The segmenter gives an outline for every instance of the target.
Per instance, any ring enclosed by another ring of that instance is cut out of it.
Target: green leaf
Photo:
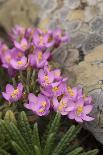
[[[55,149],[52,155],[59,155],[63,150],[66,146],[69,140],[72,136],[75,130],[75,126],[74,125],[70,127],[70,128],[64,135]]]
[[[3,125],[6,130],[6,132],[7,132],[9,136],[9,140],[11,141],[12,140],[16,142],[24,151],[26,153],[31,154],[31,151],[28,146],[25,140],[18,129],[15,125],[15,123],[14,125],[11,121],[9,124],[7,122],[3,122]]]
[[[13,147],[17,153],[19,155],[26,155],[22,148],[16,143],[13,141],[11,143]]]
[[[16,124],[16,120],[14,114],[11,110],[8,110],[5,115],[4,120],[8,122],[14,122],[12,123]]]
[[[10,153],[9,153],[3,149],[1,147],[0,150],[0,155],[10,155]]]
[[[32,155],[34,153],[34,149],[33,138],[32,131],[29,123],[26,115],[25,112],[21,112],[19,116],[19,122],[18,120],[19,128],[20,130],[22,135],[26,141],[30,148],[32,152]]]
[[[39,150],[38,146],[34,145],[36,146],[34,146],[36,155],[41,155],[40,148]],[[45,153],[45,155],[46,155],[46,154]]]
[[[39,136],[38,127],[37,123],[34,124],[33,133],[33,141],[35,147],[36,145],[39,149],[41,153],[41,147],[40,140]]]
[[[83,148],[81,147],[79,147],[69,153],[66,155],[77,155],[83,151]]]
[[[49,135],[47,139],[43,153],[43,155],[49,155],[51,150],[54,138],[54,134],[53,133]]]
[[[56,115],[52,123],[51,124],[48,134],[48,135],[52,133],[56,133],[59,127],[60,123],[61,115],[58,113],[56,113]]]
[[[57,112],[54,118],[53,116],[53,120],[51,120],[48,126],[46,131],[43,136],[42,140],[43,148],[45,147],[50,135],[53,134],[52,141],[51,146],[50,144],[51,149],[52,149],[54,142],[56,138],[56,135],[60,125],[61,115],[58,113]]]
[[[98,151],[98,149],[96,149],[86,152],[79,154],[82,155],[97,155]]]
[[[9,142],[11,139],[11,137],[8,131],[5,126],[5,121],[4,120],[0,120],[0,126],[2,135],[5,135],[5,140],[6,138]]]

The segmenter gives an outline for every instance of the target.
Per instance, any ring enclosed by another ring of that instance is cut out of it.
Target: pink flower
[[[4,51],[4,47],[3,47],[0,54],[1,58],[2,66],[5,68],[10,68],[11,66],[11,60],[14,59],[18,59],[24,56],[23,52],[19,50],[15,49],[17,48],[7,49],[6,46]]]
[[[38,29],[34,32],[33,42],[36,47],[40,49],[46,49],[53,46],[54,44],[54,40],[53,35],[51,31],[43,32],[42,30]]]
[[[82,97],[83,99],[83,92],[82,87],[81,89],[78,85],[78,87],[73,87],[72,89],[69,85],[67,88],[67,94],[68,94],[70,98],[73,98],[71,99],[75,101],[76,100],[77,100]]]
[[[46,96],[39,94],[38,97],[31,93],[28,95],[28,97],[29,103],[25,103],[24,105],[27,109],[31,110],[36,114],[39,116],[44,116],[48,114],[49,112],[50,106],[50,102],[48,98]]]
[[[14,41],[14,44],[16,48],[22,51],[26,51],[28,48],[28,43],[26,39],[24,38],[22,38],[20,42],[20,43],[16,41]]]
[[[62,98],[58,100],[58,98],[57,97],[53,97],[53,107],[55,111],[60,113],[62,115],[67,115],[69,112],[74,110],[74,104],[69,100],[68,96],[59,97]]]
[[[25,70],[26,69],[28,65],[27,59],[24,55],[22,58],[18,59],[12,59],[10,62],[11,67],[16,70]]]
[[[30,65],[36,68],[42,68],[49,63],[47,62],[49,61],[47,61],[50,55],[50,52],[45,52],[44,54],[41,50],[37,50],[36,52],[35,50],[35,53],[30,55],[29,58]]]
[[[41,85],[41,86],[45,87],[43,86],[47,86],[51,84],[52,82],[53,84],[54,78],[54,72],[53,71],[47,72],[46,72],[42,69],[40,69],[38,73],[38,80]]]
[[[71,39],[69,38],[68,37],[67,33],[66,35],[64,31],[58,28],[59,29],[56,29],[53,33],[53,34],[55,41],[56,46],[58,46],[61,42],[65,42]]]
[[[78,122],[89,121],[91,121],[95,119],[87,115],[92,111],[93,108],[93,105],[92,104],[88,105],[85,105],[84,100],[81,98],[75,102],[72,103],[76,105],[75,106],[74,110],[68,113],[68,118],[73,119],[74,119]]]
[[[11,33],[10,31],[9,35],[12,40],[13,41],[18,39],[24,36],[25,32],[25,28],[21,26],[17,25],[11,30]]]
[[[66,83],[64,82],[59,81],[59,82],[52,83],[52,84],[45,87],[43,87],[41,88],[41,92],[46,96],[51,97],[55,97],[53,96],[57,97],[66,93]]]
[[[59,69],[55,69],[54,72],[55,80],[57,80],[57,81],[62,79],[61,74],[61,70]]]
[[[6,92],[2,92],[3,97],[8,101],[11,102],[15,102],[19,100],[22,96],[23,87],[22,83],[19,83],[16,89],[10,84],[7,84],[6,88]]]

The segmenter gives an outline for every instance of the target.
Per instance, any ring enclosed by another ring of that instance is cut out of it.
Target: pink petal
[[[84,109],[83,113],[88,114],[92,111],[93,106],[91,105],[87,105],[83,107],[85,108]]]
[[[38,78],[41,79],[43,79],[45,75],[43,69],[40,69],[38,74]]]
[[[75,117],[75,120],[78,122],[83,122],[82,118],[78,117]]]
[[[13,58],[10,62],[11,66],[15,69],[17,69],[17,63]]]
[[[63,111],[59,112],[63,115],[67,115],[69,113],[64,111]]]
[[[50,52],[45,52],[43,55],[43,59],[47,60],[50,56]]]
[[[48,75],[50,83],[52,83],[54,79],[54,73],[52,71],[48,73]]]
[[[8,84],[7,84],[6,88],[6,92],[10,94],[14,91],[14,89],[12,85]]]
[[[24,107],[30,110],[35,111],[35,104],[33,102],[29,102],[29,104],[26,104],[25,102]]]
[[[30,102],[37,103],[37,97],[32,93],[31,92],[28,96],[29,103]]]
[[[53,105],[55,109],[56,111],[57,109],[57,108],[59,104],[59,103],[56,97],[54,97],[53,100]]]
[[[68,111],[69,112],[74,110],[74,107],[69,107],[65,109],[67,110],[65,111]]]
[[[4,92],[2,92],[3,97],[8,101],[10,100],[10,95]]]
[[[73,112],[69,112],[68,116],[70,119],[74,119],[75,117],[75,113]]]
[[[20,43],[19,43],[16,41],[14,41],[14,44],[16,48],[21,49],[21,47]]]
[[[23,87],[22,83],[19,83],[17,88],[22,92],[23,88]]]
[[[91,121],[95,119],[91,117],[86,115],[84,115],[83,114],[82,119],[86,121]]]

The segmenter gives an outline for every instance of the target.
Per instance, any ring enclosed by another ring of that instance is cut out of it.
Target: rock
[[[15,0],[9,0],[11,1],[6,0],[4,2],[3,0],[2,6],[0,3],[0,24],[4,29],[8,31],[14,26],[17,24],[19,24],[25,26],[30,26],[34,25],[37,20],[38,16],[39,7],[35,4],[34,4],[32,0],[17,0],[19,1]]]
[[[87,6],[85,9],[85,22],[88,22],[98,15],[98,9],[95,7],[91,7]]]
[[[71,9],[75,9],[79,7],[80,5],[80,0],[64,0],[66,1],[69,8]]]
[[[69,14],[68,17],[70,21],[75,20],[84,20],[84,11],[80,9],[76,10],[72,10]]]
[[[92,96],[94,103],[94,107],[92,113],[91,111],[91,116],[95,118],[94,121],[89,122],[85,122],[84,125],[85,128],[89,130],[100,143],[103,144],[103,90],[99,88],[97,89],[95,89],[90,92],[91,97]]]
[[[73,21],[64,23],[67,25],[67,31],[69,35],[74,32],[76,32],[80,29],[81,25],[81,21],[80,20],[77,20]]]
[[[82,49],[84,53],[85,54],[89,54],[87,53],[91,52],[91,50],[100,45],[103,44],[103,37],[95,33],[91,34],[88,35],[88,36],[84,41],[82,45]]]
[[[87,0],[87,4],[90,6],[95,6],[97,4],[97,0]]]
[[[74,65],[79,61],[79,51],[76,49],[69,49],[69,45],[64,45],[60,47],[55,50],[53,54],[53,59],[58,63],[59,63],[61,68],[69,69],[67,68]]]
[[[86,39],[87,35],[87,33],[82,32],[78,32],[77,30],[77,33],[73,33],[71,36],[71,42],[72,46],[77,48],[81,46]]]
[[[89,25],[91,30],[91,32],[98,32],[101,28],[102,26],[103,28],[103,17],[97,17],[91,21]]]
[[[85,56],[84,61],[80,62],[79,64],[74,66],[68,69],[73,72],[74,72],[74,73],[76,76],[77,82],[76,80],[76,85],[79,84],[80,84],[85,87],[85,86],[88,87],[93,86],[91,85],[95,85],[99,82],[98,81],[103,79],[103,45],[96,47],[94,50],[90,51],[88,55]]]
[[[103,0],[100,4],[99,2],[97,6],[99,10],[99,14],[102,15],[103,15]]]

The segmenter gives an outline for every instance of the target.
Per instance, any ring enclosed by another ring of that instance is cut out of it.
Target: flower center
[[[7,63],[9,63],[11,59],[10,55],[9,57],[8,55],[6,58]]]
[[[38,112],[43,113],[44,112],[44,108],[40,108],[38,111]]]
[[[66,103],[62,101],[58,108],[59,112],[60,111],[64,108],[66,107]]]
[[[17,90],[16,88],[11,95],[12,98],[15,98],[19,92],[18,88]]]
[[[76,111],[77,115],[80,115],[83,111],[83,106],[78,106]]]
[[[72,89],[68,86],[67,91],[68,89],[68,93],[72,96],[74,96],[74,93]]]
[[[44,107],[46,106],[46,102],[44,100],[42,103],[43,108]]]
[[[38,60],[42,60],[42,52],[39,52],[38,55]]]
[[[22,65],[24,63],[21,61],[16,62],[19,64],[17,65]]]
[[[43,45],[43,37],[41,36],[38,38],[40,39],[39,44],[42,45]]]
[[[22,52],[18,52],[18,57],[22,57],[23,56]]]
[[[57,86],[53,87],[52,91],[53,90],[55,92],[59,90],[59,89]]]
[[[49,80],[48,76],[45,76],[44,79],[47,84],[49,84]]]

